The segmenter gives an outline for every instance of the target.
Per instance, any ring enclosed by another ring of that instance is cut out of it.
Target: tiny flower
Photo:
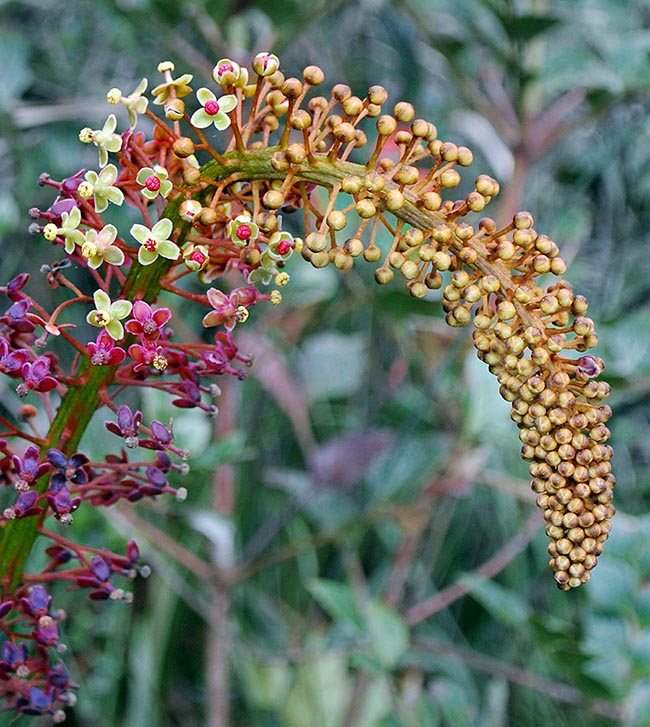
[[[135,448],[138,444],[138,432],[142,419],[142,414],[139,410],[134,412],[126,405],[121,405],[117,411],[117,423],[109,421],[104,423],[107,430],[116,435],[124,438],[126,446],[130,448]]]
[[[253,60],[252,65],[253,70],[260,76],[265,77],[270,76],[278,70],[280,62],[278,57],[274,54],[267,52],[259,52]]]
[[[144,188],[141,191],[142,195],[149,200],[153,200],[159,195],[163,198],[167,197],[171,191],[173,186],[171,181],[168,178],[168,173],[166,169],[159,165],[155,165],[154,168],[147,167],[140,169],[136,177],[136,182]]]
[[[198,90],[196,95],[202,107],[194,112],[191,118],[191,123],[198,128],[206,128],[213,124],[219,130],[223,130],[229,127],[231,122],[227,114],[235,108],[236,104],[236,97],[232,94],[224,95],[217,100],[215,94],[207,88],[203,87]]]
[[[50,467],[48,463],[39,463],[39,449],[30,444],[26,449],[22,459],[16,455],[12,455],[12,461],[17,474],[17,479],[14,483],[15,489],[20,492],[27,491],[36,480],[48,471]]]
[[[105,328],[111,337],[115,340],[120,340],[124,335],[123,325],[120,321],[130,314],[132,307],[132,302],[125,300],[119,300],[112,303],[109,296],[103,290],[97,290],[93,295],[96,308],[87,315],[86,319],[89,324],[98,327]]]
[[[246,245],[257,238],[259,234],[259,229],[258,225],[254,223],[249,215],[244,214],[240,214],[228,223],[227,232],[231,239],[237,246],[242,247]]]
[[[112,164],[108,164],[98,174],[92,170],[87,172],[85,176],[86,181],[91,187],[90,195],[94,197],[95,208],[96,212],[100,213],[106,210],[109,202],[121,206],[124,200],[124,196],[121,190],[113,185],[117,178],[118,172],[116,166]]]
[[[17,386],[17,392],[20,397],[25,396],[32,390],[43,393],[53,390],[57,385],[56,379],[49,375],[51,363],[50,358],[44,355],[38,357],[32,362],[23,364],[21,371],[21,375],[24,383]]]
[[[110,224],[103,227],[99,233],[93,229],[87,230],[81,249],[81,254],[88,259],[88,266],[96,270],[104,261],[108,264],[121,266],[125,259],[124,254],[118,247],[112,244],[117,236],[117,229]]]
[[[204,327],[208,327],[223,324],[227,331],[231,331],[235,326],[237,322],[245,322],[248,317],[248,309],[243,305],[238,305],[239,301],[235,295],[234,291],[231,297],[214,288],[210,288],[207,292],[207,298],[214,310],[211,311],[204,316],[202,323]]]
[[[88,463],[88,457],[81,453],[76,453],[68,458],[59,450],[55,448],[51,448],[46,452],[47,459],[55,470],[50,479],[49,488],[51,492],[57,492],[63,485],[72,484],[80,485],[88,483],[88,477],[83,467]]]
[[[0,372],[10,375],[15,375],[21,370],[23,365],[29,360],[29,351],[26,349],[21,349],[11,350],[6,339],[0,338]]]
[[[65,241],[64,244],[65,251],[69,254],[73,253],[76,245],[81,245],[84,238],[83,232],[77,229],[81,221],[81,214],[79,208],[75,206],[68,212],[64,210],[61,214],[61,226],[59,227],[52,223],[48,223],[43,229],[43,234],[46,239],[53,242],[57,236],[63,236]]]
[[[129,117],[131,130],[136,127],[138,114],[142,114],[146,111],[148,104],[148,100],[142,95],[146,90],[148,83],[147,78],[143,79],[129,96],[124,97],[120,89],[116,88],[111,89],[107,95],[107,101],[112,104],[121,103],[126,107]]]
[[[106,365],[107,366],[117,366],[126,358],[126,351],[115,344],[114,340],[104,328],[99,334],[96,341],[87,343],[88,354],[93,365],[98,366]]]
[[[164,218],[160,220],[150,229],[143,225],[135,223],[130,230],[131,235],[142,245],[138,253],[138,259],[141,265],[147,265],[151,264],[160,256],[173,260],[177,259],[180,254],[180,249],[169,238],[173,230],[173,225],[170,219]]]
[[[250,272],[247,279],[250,284],[261,283],[264,285],[268,285],[272,282],[278,271],[275,266],[275,261],[271,256],[269,250],[267,250],[262,253],[260,260],[260,266],[254,270]]]
[[[199,271],[205,268],[209,261],[209,252],[206,246],[202,245],[195,245],[191,242],[183,251],[183,256],[184,262],[187,268],[192,271]]]
[[[214,67],[212,72],[212,76],[216,83],[225,86],[234,84],[243,87],[248,82],[248,74],[247,69],[243,68],[237,63],[226,57],[225,59],[220,59]]]
[[[133,319],[127,322],[125,325],[126,330],[130,333],[153,341],[158,339],[162,330],[171,318],[172,314],[169,308],[160,308],[154,311],[149,304],[141,300],[136,300],[132,307]]]
[[[190,222],[202,211],[202,205],[198,200],[190,199],[186,199],[181,204],[179,208],[179,216],[184,220]]]
[[[154,104],[158,105],[162,105],[170,98],[180,98],[188,95],[193,90],[188,86],[193,77],[191,74],[184,74],[176,79],[171,78],[171,73],[174,69],[173,63],[169,62],[164,62],[159,65],[158,69],[165,74],[166,82],[155,87],[152,91],[154,97]]]
[[[82,129],[79,135],[79,139],[84,143],[93,143],[97,146],[99,153],[99,166],[104,167],[108,161],[108,152],[118,152],[122,146],[122,137],[114,132],[117,124],[117,120],[114,114],[110,114],[101,130],[93,130],[88,127]]]
[[[274,232],[270,237],[268,243],[268,253],[272,259],[277,260],[285,261],[292,255],[294,248],[294,238],[290,233],[282,231],[284,232]]]
[[[275,280],[275,284],[280,287],[284,286],[289,283],[290,278],[289,274],[283,271],[284,272],[279,272],[276,276]]]

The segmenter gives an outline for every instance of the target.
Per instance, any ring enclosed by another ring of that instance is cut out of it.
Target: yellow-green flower
[[[86,319],[89,324],[101,328],[105,328],[111,337],[116,341],[122,339],[124,335],[124,330],[121,320],[125,318],[130,314],[132,307],[132,302],[125,300],[119,300],[112,303],[108,294],[101,290],[97,290],[93,295],[96,308],[87,315]]]
[[[172,242],[169,238],[173,230],[173,224],[171,220],[167,218],[163,218],[156,223],[151,229],[141,224],[134,224],[130,230],[131,235],[142,245],[138,253],[138,259],[141,265],[150,265],[157,259],[159,255],[170,260],[176,260],[180,254],[180,250],[176,244]]]
[[[143,78],[133,92],[126,97],[122,93],[120,89],[116,88],[111,89],[106,96],[109,103],[122,103],[126,108],[129,116],[130,126],[132,129],[136,127],[138,115],[142,114],[146,111],[148,104],[148,100],[142,95],[146,90],[148,83],[147,79]]]
[[[171,73],[174,69],[174,64],[170,62],[164,62],[159,65],[159,70],[165,74],[165,83],[159,85],[152,90],[155,105],[162,105],[171,97],[181,98],[190,94],[192,90],[189,85],[193,78],[192,74],[184,74],[176,79],[172,78]]]
[[[196,95],[202,107],[194,112],[191,118],[191,124],[198,128],[206,128],[212,124],[219,130],[223,130],[230,126],[230,119],[226,114],[235,108],[237,102],[234,94],[228,94],[217,99],[214,93],[207,88],[199,88]]]
[[[258,225],[254,223],[249,215],[245,214],[240,214],[229,222],[227,228],[227,232],[230,238],[237,246],[242,247],[246,245],[257,238],[259,234],[259,229]]]
[[[120,135],[114,133],[117,125],[117,120],[114,114],[110,114],[107,119],[102,129],[94,130],[86,127],[79,132],[79,139],[84,143],[93,143],[97,146],[99,154],[99,167],[105,167],[108,161],[108,152],[118,152],[122,146],[122,139]]]
[[[81,247],[81,252],[83,256],[87,258],[89,267],[97,269],[105,260],[108,264],[121,265],[125,259],[123,251],[113,244],[117,235],[117,230],[115,226],[108,224],[98,233],[95,229],[90,229],[86,232],[84,241]]]
[[[65,211],[61,213],[61,219],[62,223],[59,228],[53,223],[48,223],[43,229],[43,233],[46,239],[53,242],[59,235],[64,237],[64,249],[69,254],[73,253],[75,249],[75,245],[81,245],[84,240],[84,236],[83,232],[77,229],[81,220],[81,214],[78,207],[73,207],[69,213]]]
[[[124,200],[124,196],[121,190],[113,185],[117,178],[118,172],[117,167],[112,164],[108,164],[98,173],[91,170],[85,173],[85,179],[92,188],[91,194],[94,199],[95,208],[96,212],[100,213],[106,210],[110,202],[120,207]]]

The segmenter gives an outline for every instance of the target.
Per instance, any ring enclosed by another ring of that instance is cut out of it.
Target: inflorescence
[[[56,190],[56,199],[47,210],[32,210],[32,230],[63,249],[67,257],[42,269],[49,286],[63,290],[65,299],[50,313],[24,292],[29,276],[20,274],[0,290],[11,302],[0,322],[0,371],[15,380],[20,403],[15,416],[1,417],[0,474],[6,491],[0,557],[4,570],[0,625],[5,635],[0,662],[0,692],[10,709],[64,719],[61,707],[74,702],[73,686],[61,661],[54,661],[61,613],[51,611],[44,585],[57,579],[90,591],[90,598],[128,600],[130,595],[110,581],[115,574],[133,578],[139,557],[134,543],[125,557],[79,545],[44,527],[46,515],[69,525],[81,504],[102,506],[170,493],[183,500],[186,490],[169,485],[168,474],[187,471],[187,453],[175,447],[171,423],[143,422],[142,414],[118,402],[126,387],[153,387],[169,393],[175,406],[217,413],[215,375],[230,374],[243,378],[250,359],[239,351],[231,333],[259,302],[281,303],[288,258],[297,253],[317,268],[332,265],[345,272],[360,258],[376,265],[375,278],[381,286],[400,279],[410,295],[419,298],[440,289],[447,322],[453,327],[472,326],[475,350],[499,381],[501,394],[510,404],[549,537],[550,565],[560,588],[567,591],[587,581],[610,531],[614,478],[610,466],[608,385],[599,379],[604,362],[588,352],[598,341],[585,299],[566,281],[542,282],[567,270],[554,241],[535,231],[531,214],[519,211],[505,227],[481,215],[500,187],[492,177],[479,174],[470,192],[458,197],[462,169],[473,163],[470,149],[438,139],[435,125],[417,116],[410,102],[389,105],[386,89],[373,85],[362,99],[341,83],[319,96],[324,74],[316,65],[305,68],[301,77],[284,77],[275,54],[259,53],[252,62],[252,72],[228,58],[215,64],[211,86],[194,89],[191,74],[175,76],[172,62],[159,64],[162,81],[151,93],[162,114],[152,113],[144,79],[129,96],[111,88],[107,102],[127,109],[128,127],[120,135],[114,113],[100,129],[83,128],[79,140],[98,147],[99,171],[81,171],[59,182],[44,174],[39,182]],[[101,404],[113,412],[105,428],[123,441],[122,451],[95,462],[77,450],[83,430]],[[160,295],[202,307],[204,334],[181,342],[173,334],[173,307],[156,305]],[[37,532],[52,539],[42,573],[22,573]],[[68,310],[81,304],[88,325],[100,329],[95,339],[84,342],[70,332],[78,321]],[[125,231],[105,221],[112,208],[126,203],[138,219]],[[71,345],[77,354],[69,371],[47,346],[53,338]],[[300,239],[283,227],[283,216],[297,211],[305,231]],[[83,292],[67,277],[69,268],[85,268],[89,289]],[[131,459],[130,451],[154,450],[155,459]],[[38,430],[40,409],[50,423],[46,435]],[[135,129],[144,117],[152,133]]]

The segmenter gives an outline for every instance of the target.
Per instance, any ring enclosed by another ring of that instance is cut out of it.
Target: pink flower
[[[214,288],[210,288],[207,292],[207,298],[213,309],[204,316],[202,323],[204,327],[214,326],[223,324],[228,331],[231,331],[235,326],[237,322],[244,322],[248,317],[248,310],[241,302],[239,296],[239,291],[247,289],[238,289],[229,296],[222,292]]]
[[[141,300],[139,300],[134,303],[132,311],[133,319],[128,321],[125,325],[126,330],[130,333],[150,341],[158,339],[164,327],[170,319],[172,315],[170,309],[166,308],[160,308],[154,311],[149,304]]]
[[[126,358],[126,352],[123,348],[116,346],[114,340],[104,328],[98,335],[96,342],[90,342],[87,344],[88,352],[92,364],[98,366],[106,365],[111,366],[119,365]]]

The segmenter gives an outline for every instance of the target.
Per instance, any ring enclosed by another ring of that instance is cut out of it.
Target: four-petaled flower
[[[274,232],[270,237],[268,241],[268,253],[271,259],[285,261],[290,257],[294,250],[295,242],[293,236],[289,233],[285,231],[280,232]]]
[[[150,229],[141,224],[134,224],[130,230],[131,235],[142,245],[138,253],[138,259],[141,265],[150,265],[157,259],[159,255],[168,259],[173,260],[177,259],[180,253],[178,246],[169,239],[173,229],[173,224],[171,220],[166,217],[160,220]]]
[[[166,169],[158,164],[153,167],[147,167],[140,169],[136,177],[136,182],[144,188],[141,191],[142,195],[149,200],[153,200],[159,195],[163,198],[167,197],[171,191],[173,186],[171,181],[168,178],[168,173]]]
[[[112,164],[107,164],[98,174],[92,170],[86,172],[85,179],[92,189],[88,194],[94,197],[95,211],[100,213],[106,210],[110,202],[116,205],[121,206],[124,200],[124,196],[121,190],[113,185],[117,178],[118,172],[117,167]]]
[[[100,366],[104,365],[109,366],[117,366],[126,358],[126,351],[120,347],[115,345],[115,342],[106,329],[100,331],[95,342],[90,342],[87,344],[88,354],[93,365]]]
[[[12,461],[17,474],[17,478],[14,484],[15,489],[20,492],[27,491],[35,481],[49,470],[49,463],[39,463],[39,451],[37,447],[30,445],[26,449],[22,459],[17,455],[12,455]]]
[[[110,224],[103,227],[99,233],[93,229],[86,230],[84,242],[81,246],[81,252],[84,257],[88,259],[88,266],[94,269],[98,268],[104,261],[109,264],[121,266],[124,261],[125,257],[121,249],[113,244],[117,235],[117,228]]]
[[[22,397],[27,395],[31,389],[43,393],[50,391],[57,387],[57,382],[55,378],[49,375],[51,361],[48,356],[43,355],[38,357],[32,362],[28,362],[22,365],[21,374],[24,383],[20,384],[17,388],[18,395]]]
[[[257,238],[259,234],[259,228],[257,224],[253,222],[251,217],[246,214],[241,214],[229,221],[227,228],[227,232],[231,240],[239,247],[243,247]]]
[[[73,253],[76,245],[81,245],[84,238],[83,232],[77,229],[81,221],[81,214],[79,208],[75,206],[68,212],[66,211],[61,212],[61,226],[57,227],[54,223],[48,223],[43,229],[43,234],[46,239],[53,242],[59,235],[64,237],[64,245],[65,251],[69,254]]]
[[[47,451],[47,459],[55,470],[50,479],[49,489],[53,492],[57,492],[62,487],[69,484],[81,485],[88,483],[88,476],[83,468],[88,462],[88,457],[81,453],[75,453],[68,459],[63,452],[55,448],[52,448]]]
[[[226,115],[236,107],[236,97],[232,94],[225,95],[217,99],[214,93],[207,88],[203,87],[198,90],[196,95],[202,107],[194,112],[191,118],[191,123],[198,128],[206,128],[213,124],[219,130],[223,130],[229,127],[231,123],[230,118]]]
[[[174,69],[174,64],[170,62],[163,62],[158,67],[161,72],[165,73],[166,82],[157,86],[151,91],[154,98],[154,104],[159,105],[163,105],[168,99],[173,97],[180,98],[188,95],[193,90],[188,86],[193,77],[191,74],[184,74],[176,79],[171,78],[171,73]]]
[[[132,307],[132,302],[125,300],[118,300],[112,303],[108,294],[101,290],[97,290],[93,295],[96,308],[87,315],[86,319],[89,324],[98,327],[104,328],[115,341],[120,340],[124,335],[124,330],[121,320],[130,314]]]
[[[148,100],[143,95],[146,90],[148,83],[147,79],[143,78],[133,92],[126,97],[122,93],[120,89],[116,88],[109,90],[107,97],[108,103],[122,103],[127,109],[131,129],[134,129],[137,124],[138,115],[145,113],[148,105]]]
[[[163,328],[168,322],[172,315],[170,309],[165,307],[154,310],[147,302],[138,299],[132,306],[133,319],[128,321],[124,326],[128,332],[152,341],[158,339]]]
[[[213,309],[204,316],[202,323],[204,327],[209,327],[223,324],[228,331],[232,330],[238,322],[245,322],[248,317],[248,311],[235,294],[235,291],[229,296],[219,290],[211,287],[207,292],[207,297],[209,302]]]
[[[122,146],[122,138],[119,134],[114,133],[117,125],[117,120],[114,114],[110,114],[107,119],[102,129],[94,130],[86,127],[79,132],[79,139],[84,143],[94,143],[98,149],[99,155],[99,166],[104,167],[108,161],[108,152],[118,152]]]

